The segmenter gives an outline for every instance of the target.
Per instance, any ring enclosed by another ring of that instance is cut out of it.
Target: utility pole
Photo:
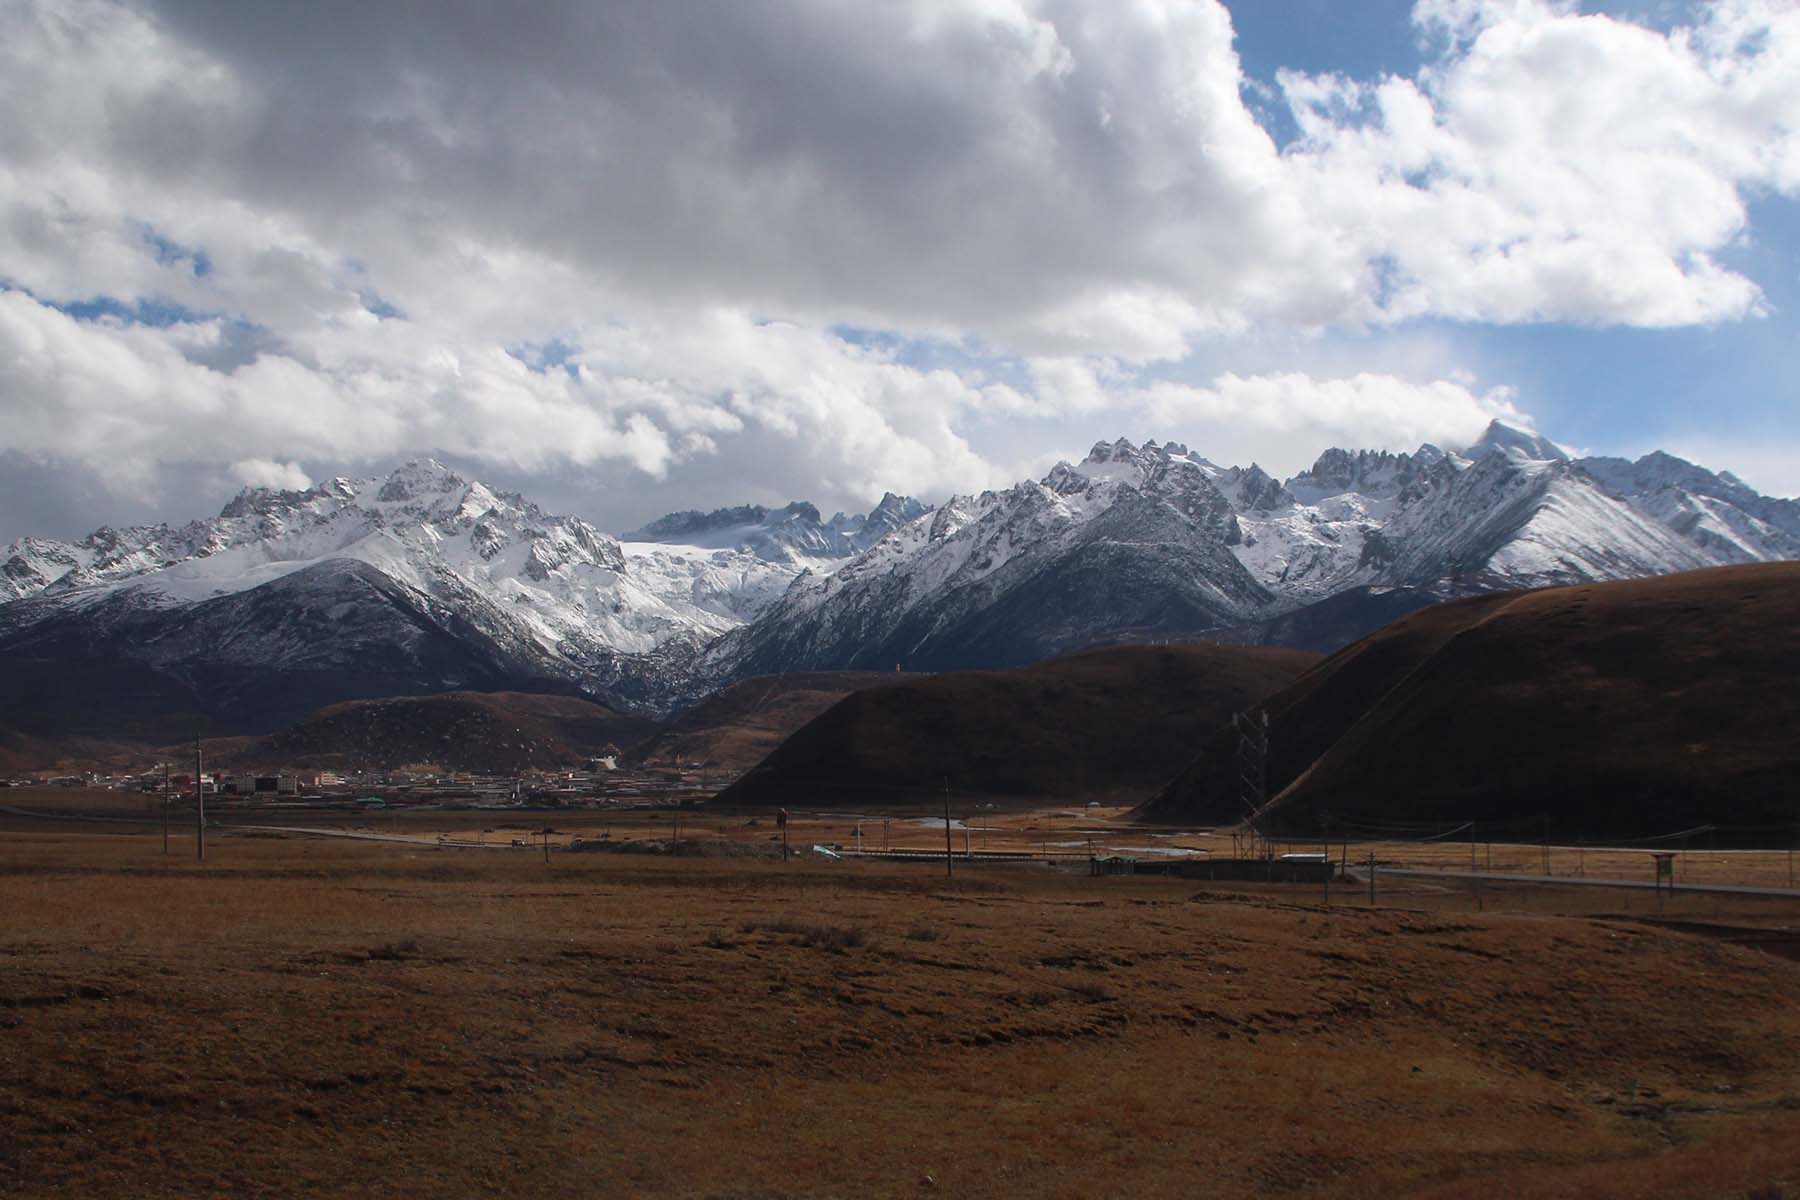
[[[550,828],[546,825],[541,831],[543,846],[543,852],[544,862],[546,866],[549,864],[548,843]]]
[[[202,779],[202,756],[200,735],[197,730],[194,745],[196,813],[196,841],[197,861],[203,862],[205,855],[205,822],[204,799]]]
[[[944,776],[944,788],[943,813],[946,848],[945,860],[947,877],[953,876],[953,868],[952,864],[953,854],[950,811],[949,804],[950,793],[947,776]]]
[[[162,817],[162,838],[163,842],[162,851],[165,856],[169,853],[169,824],[172,792],[171,765],[165,761],[165,784],[163,792]]]

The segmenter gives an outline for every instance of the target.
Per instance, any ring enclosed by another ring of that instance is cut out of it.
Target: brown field
[[[1775,1196],[1800,1194],[1800,961],[1637,920],[1616,891],[1508,883],[1474,894],[1449,880],[1383,878],[1375,908],[1360,890],[1240,886],[1014,865],[856,862],[700,855],[699,840],[763,843],[775,830],[767,817],[683,814],[684,857],[438,848],[435,835],[479,826],[488,815],[410,812],[383,821],[334,816],[420,842],[372,842],[216,830],[202,866],[182,824],[166,858],[155,827],[4,817],[0,832],[0,1193],[8,1196],[1223,1195]],[[1800,901],[1683,894],[1665,916],[1767,928],[1800,919]],[[1143,829],[1106,830],[1093,813],[997,815],[990,840],[1143,840]],[[493,815],[625,840],[667,836],[670,813]],[[796,821],[792,841],[848,842],[844,817]],[[94,811],[95,797],[13,794],[0,804]],[[1377,848],[1380,858],[1405,852],[1468,856],[1467,846]],[[145,816],[142,799],[101,797],[122,817]],[[924,847],[934,831],[903,826]]]

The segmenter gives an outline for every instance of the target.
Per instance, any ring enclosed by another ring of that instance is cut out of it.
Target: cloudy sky
[[[0,0],[0,536],[81,534],[98,524],[204,515],[245,484],[291,486],[427,453],[618,530],[673,508],[806,497],[826,508],[866,506],[887,489],[928,497],[1009,483],[1116,435],[1181,440],[1215,459],[1294,472],[1326,446],[1459,445],[1498,414],[1591,453],[1673,450],[1787,496],[1800,486],[1800,1],[1552,3],[1547,0],[930,0],[665,3],[654,0],[125,0]]]

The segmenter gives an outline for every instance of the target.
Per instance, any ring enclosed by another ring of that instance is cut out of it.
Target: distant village
[[[697,763],[683,768],[623,768],[614,755],[592,758],[579,768],[491,773],[426,769],[336,771],[321,769],[280,770],[268,773],[201,772],[198,793],[217,802],[275,807],[380,808],[392,807],[564,809],[648,806],[697,806],[732,781],[728,775],[703,772]],[[25,772],[0,781],[0,787],[52,786],[111,789],[155,798],[192,799],[196,790],[191,760],[184,771],[171,762],[141,771]]]

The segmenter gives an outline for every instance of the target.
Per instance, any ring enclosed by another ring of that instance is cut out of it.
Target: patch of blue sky
[[[1800,203],[1772,195],[1748,200],[1748,235],[1718,255],[1721,265],[1745,275],[1763,289],[1763,316],[1670,330],[1605,329],[1601,330],[1529,329],[1494,331],[1487,335],[1488,351],[1506,356],[1512,373],[1541,372],[1547,397],[1555,397],[1559,429],[1566,424],[1565,439],[1615,437],[1627,430],[1645,442],[1700,431],[1800,442],[1800,375],[1793,370],[1795,347],[1800,345]]]
[[[573,378],[578,375],[580,363],[576,360],[581,348],[560,338],[552,338],[541,342],[525,342],[506,347],[506,353],[532,370],[541,374],[560,368]]]
[[[1422,66],[1441,57],[1449,48],[1440,34],[1412,22],[1413,0],[1226,0],[1236,35],[1235,44],[1246,79],[1243,91],[1246,105],[1280,147],[1296,140],[1299,130],[1280,93],[1276,72],[1286,69],[1314,75],[1336,74],[1364,82],[1375,82],[1387,75],[1416,78]],[[1580,4],[1580,12],[1607,15],[1662,32],[1692,24],[1700,10],[1694,0],[1606,0]]]
[[[1800,385],[1786,368],[1800,332],[1790,318],[1771,316],[1711,326],[1666,330],[1626,328],[1598,329],[1551,325],[1441,329],[1483,383],[1504,382],[1517,389],[1519,406],[1536,417],[1541,430],[1561,442],[1600,453],[1631,454],[1692,435],[1800,441]],[[1717,469],[1734,467],[1729,461],[1702,464]]]
[[[896,332],[846,324],[828,326],[831,335],[850,345],[871,350],[899,365],[921,371],[950,370],[976,383],[1001,382],[1023,389],[1029,382],[1023,362],[1013,356],[1001,354],[970,339],[959,340],[909,336]]]
[[[1609,0],[1604,3],[1585,3],[1580,6],[1583,12],[1604,14],[1665,33],[1675,28],[1693,24],[1698,6],[1693,0]]]
[[[371,289],[366,289],[358,293],[358,299],[366,310],[382,320],[405,318],[403,312]]]
[[[874,350],[887,355],[896,357],[907,349],[910,340],[895,332],[843,324],[829,326],[828,332],[841,341],[860,348]]]
[[[140,225],[140,235],[143,241],[151,247],[159,264],[169,266],[186,264],[195,277],[203,278],[212,272],[212,263],[204,250],[183,245],[166,236],[148,224]]]
[[[107,295],[77,301],[39,301],[77,320],[88,321],[110,319],[125,323],[161,328],[184,324],[194,324],[216,319],[218,314],[201,312],[162,298],[149,297],[127,302]]]
[[[1793,347],[1800,344],[1800,206],[1791,199],[1753,192],[1747,195],[1747,236],[1715,255],[1721,265],[1754,281],[1763,292],[1764,315],[1705,326],[1663,329],[1536,323],[1500,326],[1436,319],[1413,320],[1397,328],[1328,337],[1327,342],[1359,343],[1371,355],[1399,337],[1436,343],[1467,367],[1481,388],[1504,383],[1517,389],[1519,407],[1535,416],[1542,431],[1561,441],[1605,453],[1631,453],[1685,435],[1708,432],[1800,442],[1800,375],[1792,370]],[[1245,100],[1279,145],[1289,145],[1298,132],[1275,81],[1281,68],[1373,82],[1385,74],[1412,76],[1449,48],[1411,21],[1412,0],[1228,0],[1246,80]],[[1600,0],[1579,5],[1582,12],[1603,14],[1665,32],[1694,22],[1703,10],[1692,0]],[[1170,374],[1194,378],[1233,359],[1249,364],[1280,348],[1239,343],[1222,354],[1197,353]],[[1430,187],[1429,177],[1408,177],[1410,186]]]
[[[1314,74],[1334,73],[1369,82],[1388,74],[1412,76],[1422,64],[1422,50],[1410,19],[1412,0],[1277,0],[1228,0],[1242,69],[1248,80],[1245,100],[1279,147],[1291,143],[1299,133],[1276,84],[1277,71],[1285,69]]]

